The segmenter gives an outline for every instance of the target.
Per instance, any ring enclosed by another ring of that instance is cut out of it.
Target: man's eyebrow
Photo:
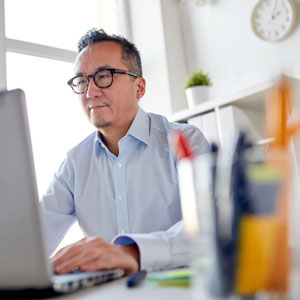
[[[96,72],[100,70],[107,69],[107,68],[111,68],[111,66],[107,64],[102,66],[101,66],[96,69]]]
[[[111,66],[107,64],[105,65],[103,65],[97,68],[96,68],[95,72],[97,72],[97,71],[109,68],[111,68]],[[83,76],[86,74],[82,72],[78,72],[80,73],[76,73],[75,76]]]

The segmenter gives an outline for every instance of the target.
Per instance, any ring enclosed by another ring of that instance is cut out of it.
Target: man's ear
[[[137,88],[136,93],[136,98],[138,99],[142,98],[145,93],[146,89],[146,82],[144,78],[142,77],[140,77],[136,79]]]

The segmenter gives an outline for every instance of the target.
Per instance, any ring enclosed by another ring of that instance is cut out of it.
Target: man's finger
[[[100,255],[96,259],[85,264],[81,264],[80,267],[83,271],[93,271],[111,269],[119,268],[124,269],[127,275],[137,271],[138,269],[138,264],[133,257],[132,257],[126,253],[117,248],[114,248],[117,246],[112,246],[112,248],[108,251],[104,252]]]
[[[92,260],[96,259],[102,252],[107,251],[112,245],[108,243],[102,239],[98,237],[88,237],[90,238],[85,238],[67,247],[58,255],[53,258],[53,267],[56,272],[61,274],[71,272],[74,268],[79,267],[83,264],[87,263]]]
[[[83,268],[81,266],[95,260],[101,256],[102,249],[96,248],[89,245],[86,245],[82,247],[81,252],[77,253],[77,255],[73,256],[66,260],[65,260],[59,264],[55,264],[55,271],[60,274],[72,272],[71,271],[78,267],[81,269]]]
[[[64,248],[61,252],[56,254],[51,260],[54,268],[56,269],[56,267],[64,262],[69,260],[74,257],[78,256],[82,251],[83,247],[84,249],[84,244],[74,244]]]

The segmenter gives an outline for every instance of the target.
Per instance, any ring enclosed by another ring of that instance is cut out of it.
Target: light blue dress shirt
[[[209,146],[201,131],[192,125],[171,123],[163,116],[145,112],[140,108],[127,133],[119,142],[119,153],[118,157],[111,153],[101,139],[99,132],[93,133],[78,145],[69,151],[42,200],[45,215],[48,235],[49,253],[53,252],[69,228],[77,219],[80,226],[87,236],[100,236],[105,240],[120,244],[136,242],[140,251],[140,264],[142,269],[155,270],[180,266],[187,263],[187,251],[183,238],[181,216],[181,210],[175,157],[167,135],[173,130],[182,130],[190,140],[194,150],[198,154],[208,151]]]

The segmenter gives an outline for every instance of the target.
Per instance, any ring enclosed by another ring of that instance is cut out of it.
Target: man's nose
[[[90,77],[88,88],[86,94],[87,98],[88,98],[92,99],[96,97],[100,97],[102,94],[102,89],[96,86],[96,85],[93,79],[91,78]]]

